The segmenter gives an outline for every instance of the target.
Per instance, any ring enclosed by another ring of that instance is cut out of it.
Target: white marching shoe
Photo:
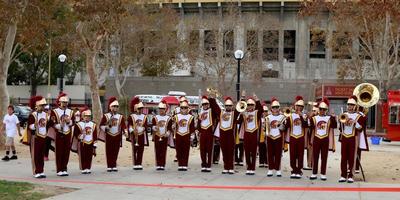
[[[281,171],[280,170],[276,172],[276,176],[279,177],[283,176],[282,175]]]
[[[268,170],[267,175],[269,177],[273,176],[273,171],[272,170]]]

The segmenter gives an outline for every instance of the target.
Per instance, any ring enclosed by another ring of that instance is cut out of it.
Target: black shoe
[[[306,167],[304,167],[303,170],[312,170],[312,168]]]
[[[11,159],[7,156],[5,156],[1,159],[4,161],[9,161]]]
[[[212,163],[218,165],[219,162],[217,161],[215,161]]]
[[[10,160],[14,160],[18,159],[17,155],[13,155],[10,159]]]
[[[176,159],[174,159],[174,162],[178,162],[178,160]]]

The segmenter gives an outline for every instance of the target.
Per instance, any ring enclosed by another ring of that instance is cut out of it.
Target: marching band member
[[[321,155],[321,174],[320,178],[324,181],[327,180],[326,171],[328,154],[328,150],[335,151],[334,136],[334,130],[337,126],[337,124],[335,116],[328,115],[327,113],[329,106],[329,100],[325,98],[318,104],[319,114],[311,118],[310,117],[309,126],[312,131],[312,136],[311,141],[313,152],[313,166],[312,175],[310,176],[310,180],[314,180],[317,179],[318,168],[318,164],[320,155]]]
[[[128,119],[128,124],[129,140],[132,146],[133,170],[143,170],[142,163],[143,155],[144,151],[144,147],[149,145],[148,141],[147,128],[147,115],[143,114],[143,109],[144,105],[139,99],[138,97],[134,97],[131,101],[130,107],[132,113]]]
[[[287,121],[287,126],[288,128],[286,137],[289,143],[290,157],[290,165],[292,169],[290,178],[296,178],[298,179],[302,177],[302,173],[304,154],[305,143],[306,133],[306,128],[308,124],[306,120],[306,116],[303,116],[304,102],[303,97],[297,96],[295,100],[295,112],[290,114]]]
[[[305,147],[307,151],[307,160],[306,167],[303,168],[303,170],[312,170],[312,151],[311,138],[312,132],[313,132],[311,128],[307,127],[306,129],[305,146]],[[307,121],[308,123],[309,119],[313,117],[318,114],[319,109],[318,108],[318,103],[316,102],[312,102],[312,110],[307,115]]]
[[[82,174],[90,174],[91,172],[92,159],[96,154],[95,150],[97,146],[97,127],[95,122],[91,121],[91,116],[92,114],[88,106],[80,111],[81,117],[79,118],[83,120],[75,124],[73,133],[75,138],[79,141],[78,144],[77,151],[79,158],[80,169]]]
[[[243,144],[246,162],[247,168],[246,175],[255,175],[255,169],[257,153],[257,149],[259,137],[258,138],[259,130],[261,127],[260,122],[261,124],[261,118],[263,111],[261,104],[258,98],[254,94],[254,98],[251,97],[247,99],[247,110],[242,114],[243,118],[241,120],[243,126],[244,124],[244,131]]]
[[[32,162],[32,166],[33,172],[35,178],[46,178],[46,175],[44,173],[44,155],[46,142],[47,132],[47,124],[48,118],[47,113],[43,111],[46,100],[41,96],[35,96],[30,98],[30,106],[34,111],[29,115],[27,125],[27,136],[26,134],[27,139],[25,144],[30,145],[30,150]]]
[[[341,176],[338,182],[344,182],[353,183],[354,163],[355,162],[358,144],[357,138],[358,134],[362,129],[361,123],[362,124],[364,123],[360,121],[363,119],[356,109],[357,103],[357,96],[351,96],[347,102],[347,112],[343,113],[342,116],[346,116],[344,120],[340,119],[340,125],[339,129],[341,134],[340,133],[341,151]]]
[[[175,121],[174,121],[176,129],[174,134],[175,138],[175,146],[177,155],[178,165],[178,171],[187,171],[188,162],[191,143],[191,135],[193,135],[195,131],[194,120],[194,119],[193,115],[189,114],[189,105],[187,100],[185,100],[180,103],[180,113],[176,115],[175,116]]]
[[[166,115],[167,107],[167,103],[164,101],[162,101],[158,104],[159,114],[154,116],[152,119],[152,129],[154,132],[154,136],[153,134],[154,140],[155,155],[156,163],[156,170],[164,170],[165,168],[168,143],[170,141],[169,138],[171,136],[172,128],[172,119],[170,116]]]
[[[218,119],[219,138],[220,142],[223,159],[224,165],[224,169],[221,174],[234,174],[234,161],[235,141],[235,137],[237,120],[239,116],[239,112],[234,109],[233,104],[231,97],[226,97],[224,101],[225,110],[221,110],[214,97],[209,98],[210,105],[213,111],[219,116]]]
[[[361,106],[358,106],[358,112],[361,116],[361,120],[362,124],[361,123],[362,129],[359,135],[359,144],[357,150],[357,155],[355,171],[356,174],[360,173],[361,159],[361,152],[364,151],[369,151],[369,149],[366,132],[367,122],[367,117],[366,113],[367,113],[366,109]]]
[[[176,115],[180,113],[180,106],[179,106],[175,107],[175,108],[173,112],[173,115],[172,120],[175,120],[176,119]],[[179,104],[180,104],[184,101],[188,101],[187,100],[185,96],[181,96],[177,99],[179,100]],[[175,155],[176,153],[175,157],[174,162],[177,162],[178,161],[177,156],[176,147],[175,150]],[[187,112],[190,113],[190,112],[191,111]]]
[[[104,114],[103,114],[100,125],[100,131],[98,137],[98,139],[105,142],[105,146],[107,165],[107,172],[118,171],[117,166],[117,161],[119,150],[122,145],[122,135],[127,133],[125,122],[123,115],[118,113],[119,108],[119,104],[116,97],[110,97],[108,102],[108,106],[109,112]]]
[[[286,117],[280,113],[280,104],[277,98],[273,97],[271,100],[271,113],[265,118],[266,124],[267,145],[268,161],[268,169],[267,176],[273,176],[273,170],[275,170],[277,178],[282,176],[281,169],[281,161],[282,155],[283,145],[285,134],[285,129]]]
[[[68,176],[67,167],[69,160],[70,153],[71,149],[72,133],[73,125],[75,124],[74,119],[73,111],[67,107],[69,100],[68,96],[64,93],[61,93],[57,99],[58,108],[53,109],[50,116],[49,126],[55,129],[55,155],[57,176]]]
[[[261,119],[261,126],[262,128],[260,130],[260,140],[258,145],[259,159],[259,167],[261,168],[266,167],[268,166],[267,157],[267,147],[266,142],[265,127],[266,129],[265,121],[265,117],[269,116],[268,115],[268,107],[264,101],[263,105],[263,115]]]
[[[198,128],[200,140],[200,145],[201,167],[201,172],[211,172],[211,166],[213,157],[214,139],[214,127],[215,129],[214,120],[216,117],[216,112],[213,112],[213,109],[210,108],[210,103],[207,97],[208,96],[203,96],[201,101],[202,105],[201,109],[199,113],[198,124]]]

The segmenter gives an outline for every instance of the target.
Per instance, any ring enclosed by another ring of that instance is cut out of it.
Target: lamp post
[[[238,61],[237,72],[237,80],[236,87],[237,97],[237,101],[241,100],[240,99],[240,61],[242,60],[244,56],[244,52],[241,50],[237,50],[234,52],[234,56],[237,61]]]
[[[61,74],[60,83],[61,81],[60,85],[60,89],[59,93],[62,93],[63,91],[63,85],[64,69],[64,64],[67,58],[66,55],[62,54],[61,53],[58,57],[58,59],[61,64]]]

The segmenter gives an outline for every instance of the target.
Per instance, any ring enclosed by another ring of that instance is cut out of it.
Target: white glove
[[[81,134],[77,137],[81,140],[85,139],[84,138],[84,134]]]
[[[35,126],[36,125],[32,124],[29,126],[30,129],[34,131],[35,130],[36,130]]]
[[[285,129],[285,128],[284,124],[280,124],[279,126],[279,130],[284,131]]]
[[[61,125],[60,124],[56,124],[55,127],[57,130],[61,130]]]

